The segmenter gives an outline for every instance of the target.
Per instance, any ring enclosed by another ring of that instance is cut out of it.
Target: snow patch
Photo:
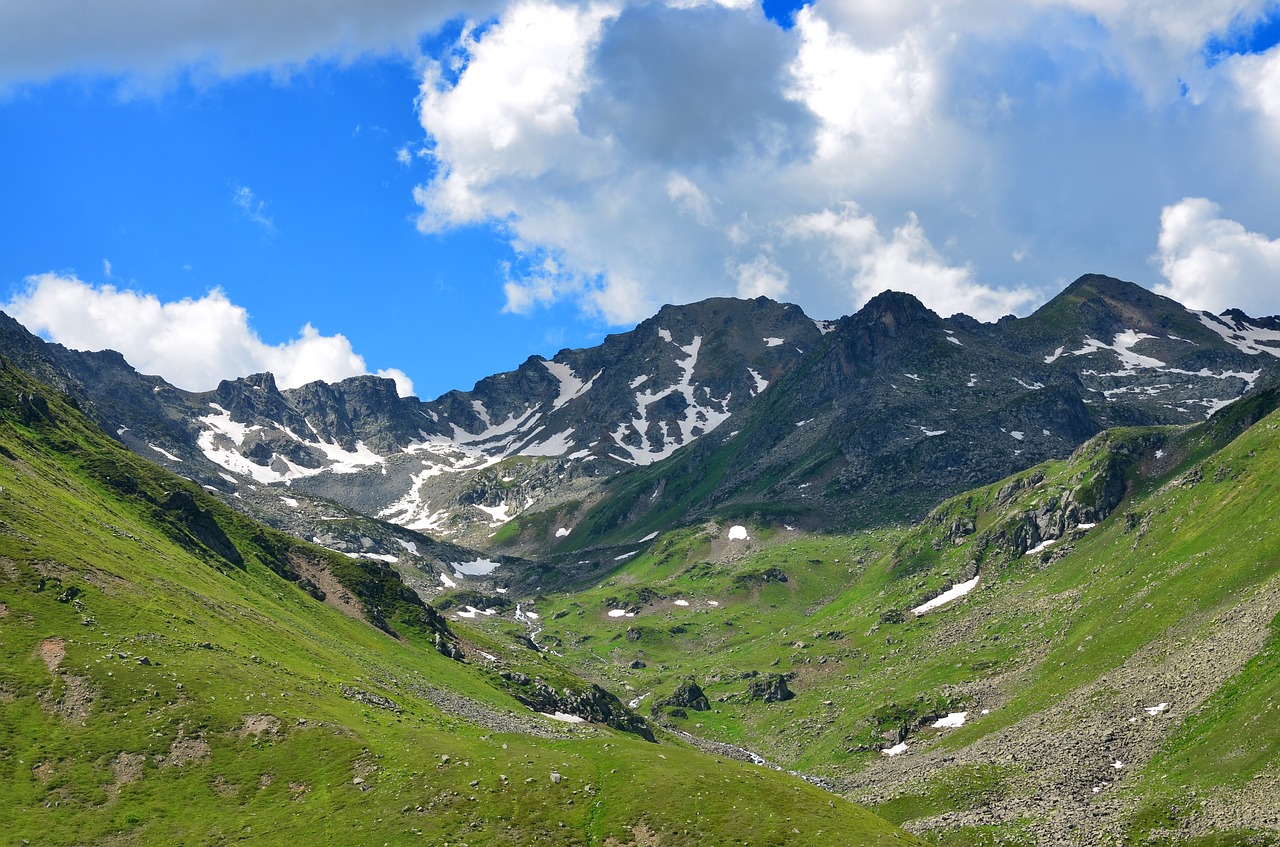
[[[285,505],[293,509],[297,509],[299,505],[299,501],[291,497],[281,495],[280,499]]]
[[[762,339],[768,348],[782,345],[785,341],[785,339],[774,337],[766,337]]]
[[[541,715],[550,719],[568,723],[584,723],[585,719],[576,715],[561,712],[549,713],[540,712]]]
[[[159,453],[166,458],[172,461],[181,463],[183,460],[169,452],[158,446],[148,442],[147,445],[150,449]]]
[[[571,533],[571,529],[566,527],[561,527],[556,530],[555,537],[560,538],[566,537]]]
[[[733,525],[728,532],[728,540],[748,540],[748,533],[746,528],[741,525]]]
[[[1144,710],[1148,716],[1154,717],[1167,710],[1171,705],[1167,702],[1163,702],[1151,707],[1144,707]]]
[[[560,383],[559,393],[552,406],[553,410],[560,408],[572,400],[581,396],[591,389],[596,379],[603,373],[603,368],[589,379],[584,381],[577,376],[569,365],[543,360],[542,364]]]
[[[948,335],[946,340],[958,346],[963,346],[962,342],[958,339],[952,335]]]
[[[608,616],[612,618],[620,618],[625,616],[629,613],[624,609],[613,609],[608,612]]]
[[[753,369],[748,368],[748,371],[755,383],[755,391],[757,395],[768,387],[769,382]]]
[[[938,596],[911,610],[917,616],[922,615],[970,593],[979,584],[980,574],[965,582],[957,584]]]
[[[904,754],[908,751],[908,745],[904,742],[900,742],[892,747],[882,749],[881,751],[883,755],[890,756],[896,756]]]
[[[1264,353],[1280,357],[1280,331],[1264,329],[1234,318],[1229,322],[1223,317],[1214,316],[1207,312],[1197,312],[1196,315],[1202,324],[1219,335],[1227,342],[1243,352],[1252,355],[1258,355]]]
[[[968,711],[952,712],[930,725],[934,728],[941,729],[962,727],[966,722]]]
[[[685,607],[690,606],[689,601],[682,599],[678,599],[673,601],[674,605]]]

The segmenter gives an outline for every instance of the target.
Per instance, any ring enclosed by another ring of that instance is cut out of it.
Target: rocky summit
[[[367,376],[280,391],[269,373],[225,381],[210,392],[190,393],[134,371],[115,353],[80,353],[43,342],[6,317],[0,330],[7,355],[75,398],[102,427],[131,449],[215,490],[232,504],[301,536],[325,540],[345,552],[395,557],[436,540],[510,554],[539,555],[638,537],[686,516],[727,508],[796,525],[858,527],[900,517],[919,517],[941,497],[1068,453],[1107,426],[1194,423],[1248,391],[1276,367],[1280,334],[1273,321],[1194,312],[1129,282],[1089,274],[1028,317],[982,324],[964,315],[940,318],[911,296],[887,291],[839,322],[813,321],[794,305],[723,298],[671,307],[592,348],[561,351],[430,401],[398,396],[391,380]],[[337,516],[380,521],[416,533],[395,542],[385,529],[324,527]]]

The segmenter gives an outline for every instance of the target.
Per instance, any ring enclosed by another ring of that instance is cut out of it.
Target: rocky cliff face
[[[277,525],[356,555],[399,556],[406,543],[425,549],[425,534],[481,547],[517,541],[516,549],[577,548],[635,525],[649,531],[717,507],[818,526],[855,526],[919,516],[949,493],[1010,474],[1047,458],[1064,456],[1102,427],[1128,423],[1190,423],[1239,396],[1275,366],[1280,350],[1280,326],[1237,313],[1197,314],[1128,282],[1087,275],[1029,317],[984,324],[962,315],[943,319],[909,295],[886,292],[838,323],[814,322],[793,305],[722,298],[664,309],[629,332],[608,336],[600,346],[527,359],[520,367],[430,401],[398,397],[392,381],[368,376],[280,391],[269,373],[226,381],[210,392],[188,393],[136,372],[116,353],[80,353],[40,341],[7,317],[0,324],[4,353],[73,396],[103,428],[141,455],[169,466]],[[397,543],[383,530],[355,527],[362,515],[412,531]],[[582,516],[601,496],[601,482],[616,477],[611,494],[587,521]],[[436,559],[447,564],[467,555],[445,545]]]
[[[1276,368],[1280,333],[1262,322],[1229,313],[1220,318],[1188,310],[1129,282],[1087,275],[1029,317],[983,325],[963,315],[942,319],[909,295],[886,292],[835,325],[835,329],[744,412],[689,451],[651,471],[626,474],[589,519],[596,534],[619,534],[634,525],[636,536],[683,516],[719,510],[823,528],[868,526],[886,521],[919,518],[945,496],[1006,476],[1044,460],[1064,457],[1100,429],[1116,425],[1194,423],[1243,394]]]

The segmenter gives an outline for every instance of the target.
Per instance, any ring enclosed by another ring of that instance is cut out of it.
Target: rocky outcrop
[[[539,679],[530,680],[520,674],[508,672],[502,676],[509,683],[515,698],[536,711],[549,714],[562,713],[576,716],[588,721],[604,724],[619,730],[637,735],[649,741],[655,741],[652,731],[644,719],[628,710],[616,697],[597,685],[591,683],[582,689],[566,688],[559,690]]]
[[[672,707],[682,709],[691,709],[695,711],[709,711],[711,707],[708,698],[695,680],[689,679],[681,682],[669,696],[654,701],[651,707],[652,712],[655,717],[659,715],[663,707]]]
[[[780,674],[767,674],[749,680],[746,692],[747,699],[761,700],[767,703],[781,702],[792,699],[795,695],[788,686],[788,676]]]

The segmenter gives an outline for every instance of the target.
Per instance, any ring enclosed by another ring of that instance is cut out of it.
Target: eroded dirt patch
[[[168,767],[172,766],[181,767],[187,764],[207,760],[210,755],[210,745],[202,738],[187,738],[181,729],[171,745],[168,754],[161,761],[162,766]]]
[[[252,737],[260,737],[264,735],[276,735],[282,726],[280,720],[271,714],[246,715],[242,724],[234,733],[241,739]]]
[[[661,847],[662,839],[660,835],[650,830],[646,824],[639,823],[629,828],[634,839],[625,843],[611,837],[605,841],[605,847]]]
[[[86,722],[97,696],[96,692],[86,678],[68,674],[60,676],[64,687],[62,695],[50,704],[51,691],[41,695],[44,707],[49,712],[60,715],[64,719],[71,723],[82,725]]]
[[[126,752],[121,751],[112,761],[110,766],[113,774],[113,781],[107,788],[108,794],[117,794],[122,786],[142,780],[146,758],[145,754]]]
[[[40,656],[50,673],[56,672],[65,656],[65,640],[59,637],[44,639],[39,649]]]

